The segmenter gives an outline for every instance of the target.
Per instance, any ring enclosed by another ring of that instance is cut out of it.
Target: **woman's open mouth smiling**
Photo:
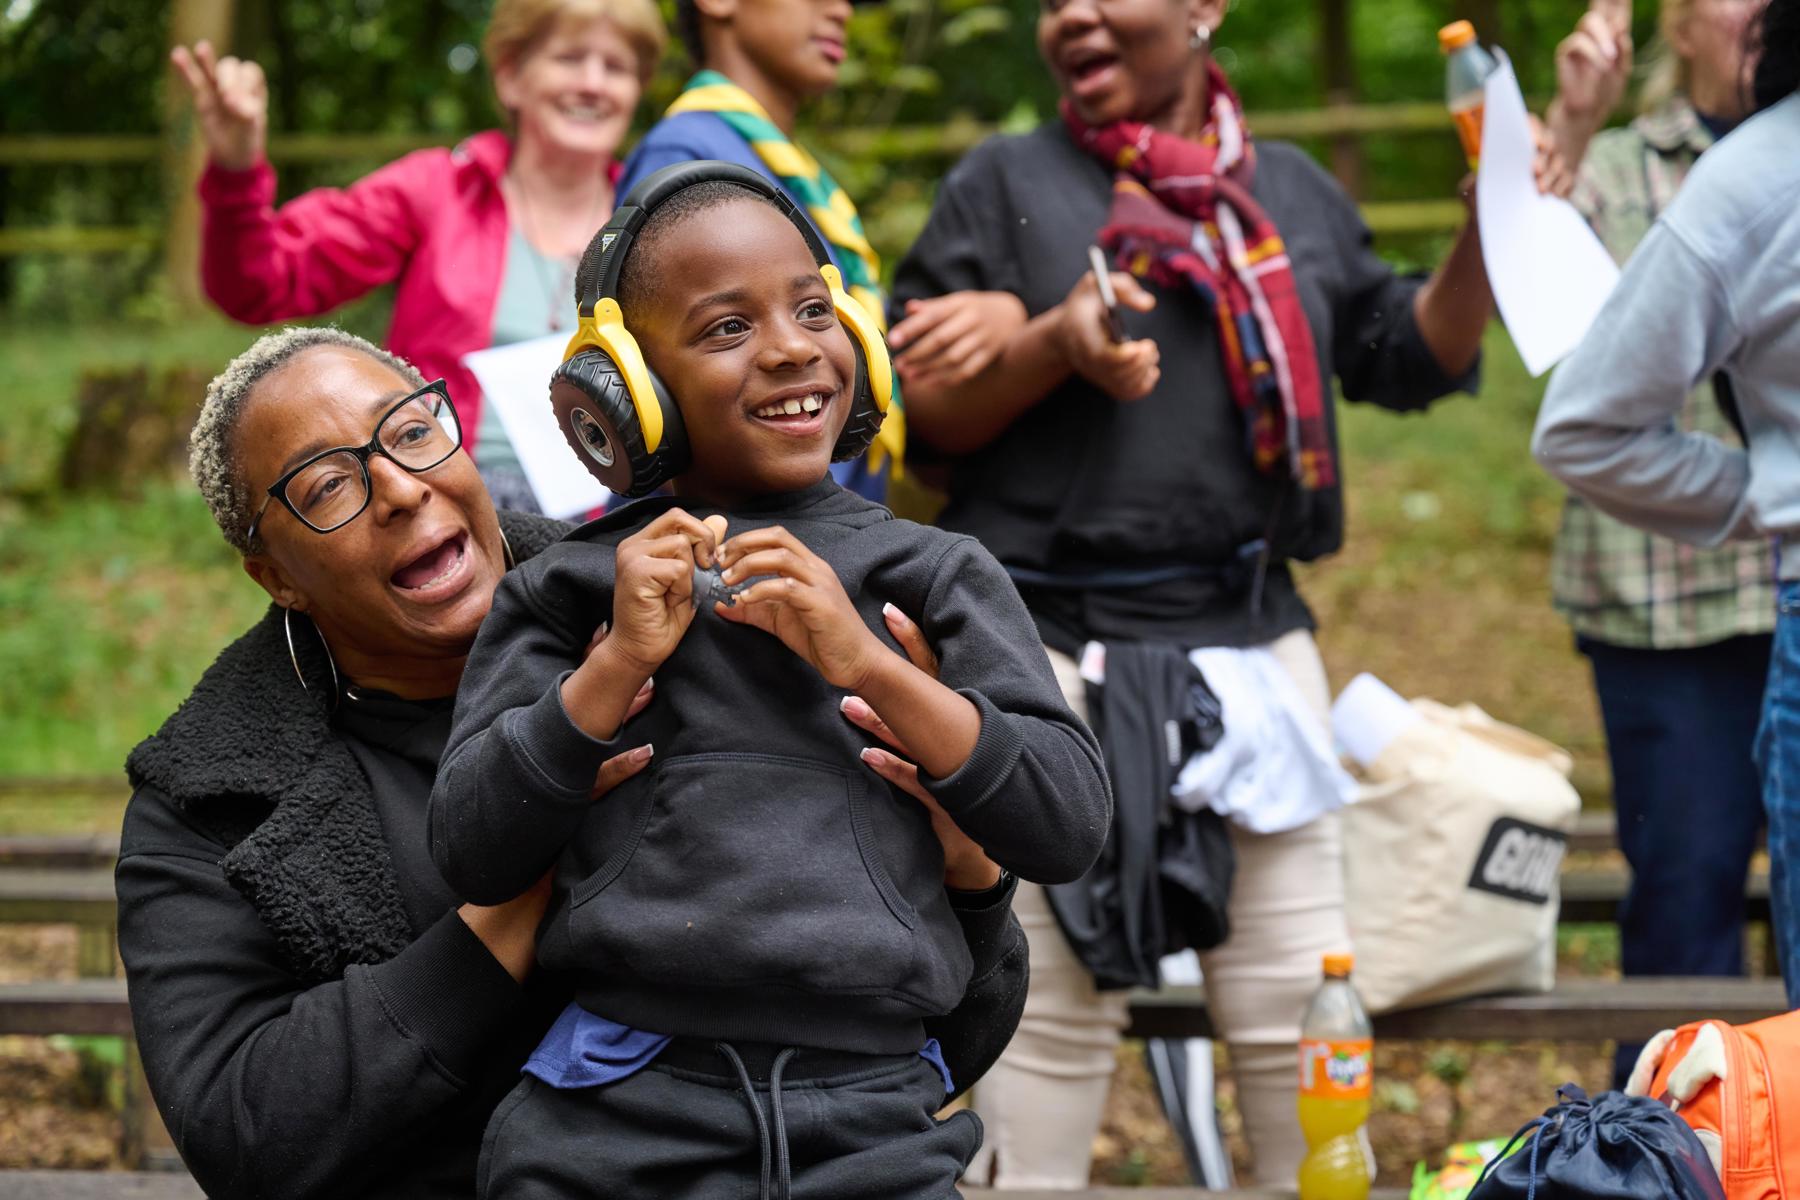
[[[411,599],[429,601],[441,599],[455,592],[467,579],[469,534],[465,531],[458,531],[439,540],[407,562],[391,576],[391,583]]]

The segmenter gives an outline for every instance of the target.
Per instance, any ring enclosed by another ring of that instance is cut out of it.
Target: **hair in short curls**
[[[190,439],[189,470],[226,541],[245,556],[261,552],[260,538],[253,544],[247,533],[257,502],[238,462],[237,432],[247,402],[260,382],[304,351],[317,346],[340,346],[361,352],[394,371],[416,389],[427,382],[409,362],[353,334],[331,326],[286,328],[263,335],[210,382]]]

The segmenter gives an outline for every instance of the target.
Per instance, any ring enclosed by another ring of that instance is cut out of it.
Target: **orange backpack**
[[[1670,1105],[1695,1131],[1715,1162],[1727,1200],[1780,1200],[1791,1193],[1800,1196],[1800,1012],[1793,1012],[1737,1028],[1716,1020],[1691,1023],[1650,1043],[1639,1070],[1660,1051],[1661,1056],[1647,1094]]]

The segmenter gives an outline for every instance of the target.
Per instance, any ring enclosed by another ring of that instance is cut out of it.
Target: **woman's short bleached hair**
[[[411,363],[355,335],[334,327],[289,327],[263,335],[210,382],[190,439],[190,471],[226,541],[245,556],[261,552],[260,537],[253,543],[247,532],[260,500],[244,477],[238,453],[237,432],[248,401],[259,383],[307,349],[320,346],[339,346],[359,351],[397,372],[413,388],[423,387],[426,381]]]
[[[505,64],[516,64],[562,20],[607,20],[617,27],[636,54],[640,83],[647,87],[660,64],[669,36],[656,0],[496,0],[482,44],[490,72]]]

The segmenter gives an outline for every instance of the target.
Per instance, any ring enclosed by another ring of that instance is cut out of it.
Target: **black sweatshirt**
[[[448,884],[473,903],[503,902],[556,866],[556,895],[539,944],[540,963],[573,974],[582,1005],[615,1022],[657,1032],[891,1054],[918,1048],[921,1017],[947,1011],[964,991],[970,961],[944,900],[942,853],[922,804],[891,789],[857,759],[867,739],[840,715],[842,693],[773,636],[701,611],[657,676],[657,700],[609,742],[589,738],[563,710],[559,687],[612,607],[615,547],[677,501],[645,500],[579,530],[505,578],[469,659],[430,812],[434,857]],[[941,678],[979,708],[981,735],[963,768],[926,786],[963,830],[1016,875],[1049,883],[1078,877],[1100,852],[1111,807],[1097,743],[1065,705],[1025,608],[999,565],[973,540],[903,521],[827,479],[803,491],[766,497],[730,512],[728,535],[779,523],[833,567],[864,622],[891,645],[880,613],[887,601],[916,618],[941,659]],[[588,797],[597,768],[608,756],[650,742],[656,749],[651,767],[595,804]]]
[[[311,637],[296,642],[314,689],[304,693],[295,681],[277,609],[220,656],[179,712],[132,755],[133,797],[126,813],[117,878],[120,950],[127,969],[134,1025],[153,1097],[189,1169],[212,1197],[467,1197],[473,1195],[476,1156],[487,1117],[572,991],[568,980],[540,970],[520,987],[454,912],[449,892],[425,853],[424,816],[447,725],[445,701],[414,704],[381,695],[345,701],[328,717],[329,672]],[[973,1083],[997,1057],[1018,1022],[1027,978],[1023,937],[1003,894],[951,895],[976,973],[956,1012],[928,1023],[960,1087]],[[564,531],[534,532],[531,521],[502,513],[513,548],[526,556]]]
[[[1006,565],[1059,574],[1178,565],[1200,565],[1214,574],[1116,590],[1024,589],[1045,641],[1074,654],[1085,640],[1152,640],[1194,645],[1257,645],[1313,623],[1286,566],[1287,559],[1312,560],[1338,548],[1345,514],[1340,486],[1306,494],[1251,466],[1242,416],[1228,391],[1213,309],[1192,287],[1167,288],[1141,281],[1158,299],[1152,312],[1122,314],[1131,336],[1155,339],[1161,351],[1161,380],[1147,397],[1121,404],[1078,375],[1070,377],[986,446],[955,461],[942,526],[975,536]],[[926,226],[897,269],[890,306],[961,290],[1003,290],[1019,297],[1032,317],[1050,310],[1090,270],[1086,252],[1107,220],[1113,197],[1113,175],[1071,140],[1060,119],[1024,136],[995,136],[972,151],[943,179]],[[1299,298],[1313,334],[1321,380],[1336,376],[1346,399],[1414,411],[1476,379],[1446,377],[1419,332],[1411,304],[1423,278],[1400,276],[1376,254],[1356,206],[1333,179],[1293,145],[1258,140],[1253,195],[1277,225],[1286,245]],[[1264,537],[1273,541],[1272,566],[1254,613],[1246,549]],[[1335,411],[1325,406],[1334,445]]]

